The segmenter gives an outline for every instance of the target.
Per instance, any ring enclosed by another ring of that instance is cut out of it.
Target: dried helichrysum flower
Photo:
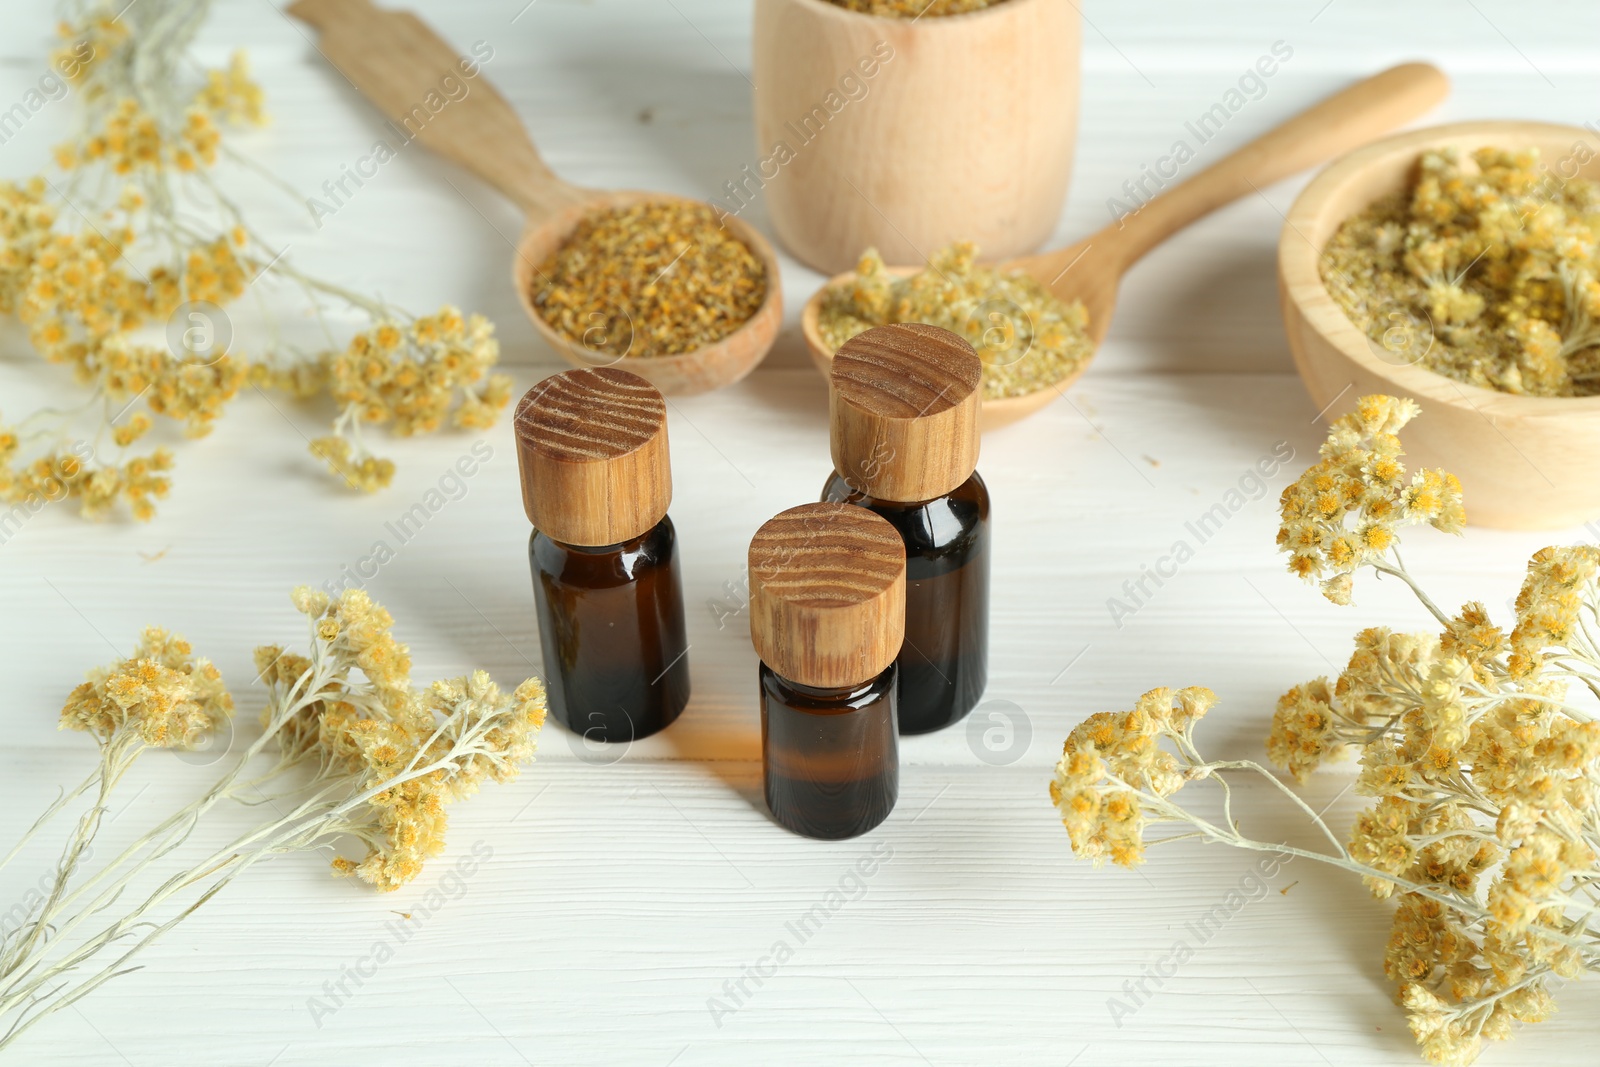
[[[1373,725],[1400,719],[1430,666],[1437,642],[1427,635],[1396,634],[1384,628],[1369,628],[1356,635],[1355,648],[1345,669],[1331,686],[1325,677],[1294,687],[1280,697],[1267,742],[1268,756],[1302,782],[1319,764],[1344,758],[1351,749],[1373,741]]]
[[[1293,688],[1280,699],[1267,742],[1269,756],[1300,781],[1322,762],[1359,751],[1358,793],[1375,801],[1357,816],[1343,846],[1315,857],[1360,876],[1371,894],[1396,902],[1384,964],[1427,1061],[1466,1067],[1486,1042],[1507,1039],[1515,1022],[1538,1022],[1554,1012],[1550,981],[1600,970],[1600,903],[1592,890],[1600,881],[1600,723],[1587,708],[1570,705],[1568,693],[1600,694],[1600,650],[1593,633],[1600,614],[1600,551],[1591,546],[1542,549],[1530,561],[1510,635],[1492,622],[1483,603],[1469,602],[1452,618],[1436,607],[1394,557],[1361,532],[1415,520],[1452,530],[1460,524],[1459,486],[1442,470],[1406,477],[1395,433],[1415,411],[1408,402],[1367,397],[1356,414],[1336,422],[1321,461],[1286,492],[1281,546],[1295,555],[1294,570],[1314,576],[1332,568],[1337,581],[1362,561],[1402,580],[1440,625],[1440,634],[1398,634],[1377,626],[1358,633],[1349,663],[1332,684],[1324,677]],[[1188,823],[1200,837],[1258,850],[1274,846],[1188,812],[1152,787],[1158,781],[1219,777],[1232,770],[1271,774],[1251,761],[1205,762],[1190,739],[1173,745],[1176,766],[1155,758],[1156,716],[1095,716],[1075,730],[1051,790],[1080,855],[1137,862],[1152,806],[1162,819]],[[1472,314],[1455,293],[1436,291],[1440,313]],[[1121,780],[1097,742],[1117,752],[1123,772],[1143,785]],[[1336,846],[1340,837],[1308,808],[1314,822]],[[1102,814],[1111,795],[1122,800],[1114,821]],[[1348,584],[1325,590],[1333,600],[1347,599]],[[1417,248],[1417,256],[1446,256],[1439,248]]]
[[[1544,650],[1551,646],[1564,646],[1569,639],[1583,605],[1596,603],[1594,580],[1600,565],[1600,551],[1592,545],[1561,547],[1546,547],[1531,557],[1526,578],[1515,602],[1517,621],[1510,637],[1509,671],[1514,678],[1528,678],[1538,673],[1544,662]]]
[[[324,461],[330,471],[342,478],[348,486],[363,492],[375,492],[389,485],[395,473],[395,466],[392,461],[365,453],[358,455],[349,439],[336,435],[327,435],[313,440],[308,447],[312,453]]]
[[[192,647],[183,638],[154,627],[145,630],[133,656],[90,672],[88,680],[72,691],[61,713],[61,727],[90,733],[103,743],[135,735],[146,746],[183,749],[193,747],[222,722],[232,718],[234,704],[216,667],[207,659],[192,657]]]
[[[1289,770],[1297,780],[1303,781],[1315,767],[1325,760],[1339,757],[1346,750],[1346,741],[1336,730],[1336,712],[1333,705],[1334,695],[1325,677],[1293,688],[1279,698],[1267,745],[1269,755],[1275,762]]]
[[[1196,686],[1176,691],[1163,687],[1146,692],[1129,712],[1095,714],[1079,725],[1068,738],[1049,791],[1068,831],[1074,852],[1099,864],[1107,860],[1130,868],[1142,862],[1144,849],[1143,830],[1149,818],[1140,792],[1163,798],[1179,790],[1186,780],[1178,757],[1159,746],[1163,737],[1187,745],[1194,723],[1216,703],[1212,691]]]
[[[125,503],[136,520],[147,521],[154,516],[154,500],[165,497],[170,489],[171,452],[159,448],[148,455],[131,457],[121,464],[93,462],[74,451],[49,452],[16,467],[10,463],[18,448],[0,448],[0,503],[23,504],[36,509],[51,501],[76,500],[82,516],[95,520],[106,519],[120,500]],[[0,429],[0,446],[16,436]]]
[[[358,488],[372,491],[390,483],[394,464],[370,455],[351,426],[355,421],[386,422],[399,434],[431,432],[448,422],[457,428],[487,429],[510,402],[510,380],[486,374],[499,355],[489,324],[449,308],[400,328],[401,310],[306,274],[256,239],[210,169],[222,156],[222,126],[263,123],[263,95],[240,51],[221,69],[200,68],[201,81],[188,77],[186,45],[207,8],[156,10],[147,4],[132,12],[94,2],[75,22],[62,25],[58,69],[75,84],[86,114],[81,137],[56,150],[56,163],[72,174],[73,201],[42,176],[23,183],[0,182],[0,312],[17,316],[41,357],[70,367],[77,382],[107,398],[118,422],[77,434],[59,417],[52,449],[76,437],[128,447],[150,429],[149,414],[175,419],[190,438],[204,436],[245,384],[281,389],[300,399],[331,391],[345,408],[331,436],[353,438],[352,446],[316,450],[334,472]],[[322,318],[321,299],[329,296],[369,316],[374,325],[342,353],[303,354],[277,341],[258,366],[238,351],[197,350],[194,330],[174,330],[173,315],[190,303],[230,304],[268,272],[294,281]],[[159,453],[135,461],[87,463],[72,485],[87,517],[104,517],[118,500],[126,500],[137,519],[148,519],[167,484],[170,459]],[[145,342],[143,335],[166,329],[169,347]]]
[[[570,341],[587,350],[619,358],[646,359],[692,352],[725,339],[746,323],[765,303],[769,282],[766,265],[706,203],[675,199],[667,201],[653,200],[595,210],[587,214],[537,269],[530,298],[542,320]]]
[[[244,51],[238,49],[231,55],[227,69],[211,69],[206,72],[206,85],[196,94],[195,105],[236,125],[263,125],[268,120],[264,108],[264,94],[260,86],[250,76],[248,58]]]
[[[279,646],[264,646],[256,651],[257,668],[269,691],[268,722],[287,761],[313,760],[325,777],[344,783],[353,797],[353,808],[340,818],[337,829],[360,839],[368,849],[362,860],[335,859],[333,867],[388,892],[416,877],[426,860],[442,849],[447,821],[444,805],[474,793],[484,780],[511,781],[533,754],[546,709],[545,691],[537,678],[524,681],[512,694],[504,692],[481,670],[418,690],[411,685],[409,652],[392,634],[393,618],[363,591],[351,589],[335,595],[300,586],[291,595],[295,608],[307,617],[316,651],[310,659],[286,653]]]
[[[1600,389],[1600,183],[1575,174],[1595,153],[1580,141],[1556,167],[1546,166],[1535,149],[1480,148],[1466,157],[1453,147],[1421,154],[1410,190],[1383,198],[1344,221],[1322,252],[1319,269],[1326,287],[1354,324],[1388,355],[1464,382],[1511,393],[1554,397],[1592,395]]]
[[[1094,344],[1088,333],[1088,315],[1080,302],[1063,303],[1034,278],[1020,271],[1003,271],[976,262],[977,250],[971,242],[959,242],[932,255],[926,269],[905,277],[889,271],[875,248],[862,254],[852,281],[824,289],[817,329],[833,351],[858,334],[879,324],[926,323],[947,329],[967,339],[982,360],[984,397],[995,399],[1023,395],[1054,385],[1077,372],[1093,354]]]
[[[1323,593],[1335,603],[1349,604],[1351,573],[1365,565],[1385,565],[1388,554],[1398,543],[1398,528],[1424,523],[1447,533],[1460,533],[1466,521],[1461,488],[1455,476],[1442,470],[1424,469],[1407,478],[1398,431],[1419,412],[1415,401],[1374,394],[1360,399],[1355,410],[1335,421],[1321,450],[1321,459],[1284,490],[1280,500],[1281,524],[1278,535],[1279,548],[1290,555],[1289,570],[1308,581],[1322,578]]]
[[[481,394],[473,390],[497,361],[499,350],[491,324],[481,316],[463,317],[457,309],[446,306],[438,314],[417,319],[408,327],[392,322],[381,322],[371,329],[355,336],[345,350],[330,361],[331,389],[336,401],[351,409],[362,422],[391,424],[392,431],[403,436],[439,430],[458,398],[465,403],[500,410],[510,400],[510,383],[502,376],[492,376]],[[483,425],[474,414],[472,425]]]
[[[394,720],[329,721],[346,735],[331,743],[358,751],[361,765],[357,772],[368,789],[384,786],[411,767],[434,767],[430,773],[382,789],[369,799],[365,820],[359,820],[351,830],[368,845],[368,853],[361,861],[335,860],[335,870],[356,876],[383,891],[394,890],[416,876],[425,860],[441,851],[448,822],[444,805],[474,793],[485,778],[503,782],[516,778],[520,763],[531,759],[545,713],[544,691],[537,679],[524,682],[513,694],[503,694],[484,671],[438,683],[415,695],[415,702]]]

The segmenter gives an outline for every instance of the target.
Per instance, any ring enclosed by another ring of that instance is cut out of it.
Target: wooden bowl
[[[1008,0],[970,14],[912,19],[878,17],[854,12],[823,0],[755,0],[752,57],[758,161],[735,179],[752,200],[760,186],[777,236],[796,257],[825,274],[848,270],[866,247],[876,247],[888,263],[915,263],[956,240],[975,241],[986,259],[1003,260],[1038,248],[1053,232],[1068,188],[1075,143],[1079,88],[1080,17],[1077,4],[1063,0]]]
[[[1291,351],[1315,406],[1330,420],[1346,412],[1360,396],[1375,393],[1410,396],[1421,405],[1421,415],[1402,432],[1410,466],[1441,467],[1460,477],[1469,523],[1505,529],[1541,529],[1574,526],[1600,515],[1600,398],[1543,398],[1512,395],[1457,382],[1391,354],[1356,327],[1328,293],[1317,268],[1322,249],[1343,221],[1381,197],[1405,188],[1421,152],[1451,145],[1466,151],[1488,146],[1539,149],[1543,160],[1559,178],[1600,179],[1600,141],[1587,130],[1561,125],[1520,121],[1481,121],[1438,126],[1401,133],[1350,152],[1328,166],[1299,195],[1288,214],[1279,243],[1280,296]],[[1406,352],[1425,351],[1426,339]]]
[[[1087,369],[1090,359],[1085,359],[1077,371],[1050,386],[1021,396],[998,399],[984,399],[981,404],[979,419],[980,432],[988,432],[1025,418],[1043,408],[1063,394]],[[801,315],[801,327],[808,353],[814,364],[825,379],[829,378],[834,350],[826,341],[820,330],[819,321],[822,302],[828,288],[853,282],[855,272],[847,272],[833,278],[804,305]],[[918,273],[922,268],[890,267],[889,272],[897,277]]]
[[[782,322],[783,310],[778,260],[769,243],[747,223],[729,215],[723,222],[764,263],[767,279],[766,297],[754,315],[731,334],[714,344],[676,355],[648,357],[620,356],[587,347],[557,331],[541,316],[532,299],[538,269],[570,235],[583,218],[597,210],[646,202],[698,202],[668,194],[651,192],[625,191],[599,193],[541,218],[531,215],[511,267],[516,294],[537,331],[558,354],[575,366],[588,368],[617,365],[646,379],[665,395],[693,395],[715,389],[743,378],[762,360],[772,345]]]

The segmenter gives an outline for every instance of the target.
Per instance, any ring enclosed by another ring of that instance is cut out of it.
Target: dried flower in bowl
[[[1002,271],[976,262],[977,248],[963,241],[934,254],[925,270],[906,276],[891,274],[874,248],[864,252],[852,279],[823,290],[817,325],[823,340],[833,352],[857,334],[878,325],[912,322],[941,326],[967,339],[984,362],[984,398],[995,399],[1028,395],[1073,375],[1093,354],[1094,345],[1087,333],[1088,317],[1081,303],[1066,304],[1053,296],[1035,279],[1019,271]]]
[[[1536,148],[1517,151],[1489,147],[1466,156],[1453,149],[1423,152],[1408,190],[1381,199],[1343,222],[1321,253],[1320,272],[1327,289],[1351,320],[1393,361],[1416,364],[1459,381],[1514,394],[1561,397],[1600,395],[1600,184],[1580,177],[1560,178],[1542,162]]]
[[[626,358],[650,358],[692,352],[722,340],[747,322],[763,306],[769,282],[763,260],[719,221],[718,213],[707,204],[685,200],[652,201],[599,209],[588,215],[538,269],[531,301],[544,321],[569,339],[593,351]]]

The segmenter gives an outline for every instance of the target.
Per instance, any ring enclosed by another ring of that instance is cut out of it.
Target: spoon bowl
[[[399,130],[480,177],[522,207],[527,219],[512,262],[512,278],[520,301],[536,330],[565,361],[584,368],[622,363],[666,395],[691,395],[729,384],[747,375],[771,349],[782,320],[781,283],[776,255],[770,243],[750,225],[731,215],[722,220],[765,266],[767,290],[756,313],[723,340],[673,356],[633,357],[593,349],[558,332],[539,314],[532,297],[539,269],[586,216],[601,210],[643,202],[704,203],[666,193],[594,190],[564,182],[547,167],[511,105],[481,75],[477,64],[462,57],[411,12],[380,9],[369,0],[297,0],[286,10],[320,32],[319,51]],[[422,107],[422,100],[445,100],[438,109]],[[446,79],[457,89],[445,95]]]
[[[1063,302],[1081,301],[1089,315],[1088,333],[1096,349],[1103,341],[1114,313],[1118,286],[1123,273],[1165,238],[1214,210],[1264,186],[1363,143],[1424,113],[1445,97],[1450,83],[1442,72],[1428,64],[1410,63],[1393,67],[1329,97],[1190,178],[1145,202],[1137,211],[1066,249],[1004,261],[999,268],[1027,273]],[[1087,358],[1073,374],[1023,396],[984,400],[979,424],[985,430],[995,429],[1031,415],[1063,393],[1089,366]],[[817,327],[825,291],[854,277],[843,273],[831,280],[809,300],[802,314],[802,328],[814,361],[826,373],[833,354]],[[896,268],[895,273],[909,273],[917,268]]]
[[[782,321],[782,300],[778,282],[779,266],[773,249],[750,224],[730,215],[723,222],[762,261],[768,281],[765,297],[754,315],[723,339],[695,350],[672,355],[631,357],[588,346],[556,330],[542,317],[532,298],[540,279],[539,268],[564,243],[581,221],[595,212],[642,203],[701,203],[687,198],[656,192],[621,191],[596,194],[575,202],[537,221],[531,219],[519,242],[512,264],[513,285],[526,314],[545,341],[573,366],[593,368],[618,364],[646,379],[665,395],[696,395],[736,381],[752,371],[773,345]]]
[[[1543,529],[1573,526],[1600,516],[1600,483],[1593,474],[1600,465],[1600,397],[1534,397],[1509,394],[1460,382],[1416,364],[1427,344],[1407,344],[1403,353],[1370,338],[1349,319],[1324,286],[1318,265],[1323,247],[1345,220],[1385,195],[1404,190],[1423,151],[1452,146],[1468,151],[1481,147],[1537,148],[1557,178],[1600,180],[1600,139],[1578,127],[1520,121],[1479,121],[1412,130],[1352,151],[1326,167],[1301,193],[1289,211],[1278,247],[1280,295],[1290,347],[1313,403],[1334,418],[1361,396],[1376,392],[1411,397],[1419,403],[1422,415],[1403,431],[1409,466],[1445,468],[1461,479],[1469,523],[1504,529]]]

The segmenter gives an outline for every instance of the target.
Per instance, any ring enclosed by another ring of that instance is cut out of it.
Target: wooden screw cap
[[[851,487],[881,500],[916,503],[943,495],[963,484],[975,470],[979,453],[982,364],[972,347],[955,333],[925,324],[900,324],[874,327],[845,342],[832,359],[830,400],[831,448],[835,468]]]
[[[518,403],[514,423],[525,510],[534,527],[555,541],[589,547],[613,545],[643,535],[664,518],[672,497],[665,400],[653,386],[637,375],[610,367],[598,369],[576,369],[548,377],[531,388]]]
[[[864,508],[838,503],[813,503],[786,510],[764,524],[752,539],[748,555],[751,640],[762,661],[780,676],[803,685],[834,688],[857,686],[877,676],[895,660],[903,643],[906,581],[905,549],[900,535],[887,521]]]

